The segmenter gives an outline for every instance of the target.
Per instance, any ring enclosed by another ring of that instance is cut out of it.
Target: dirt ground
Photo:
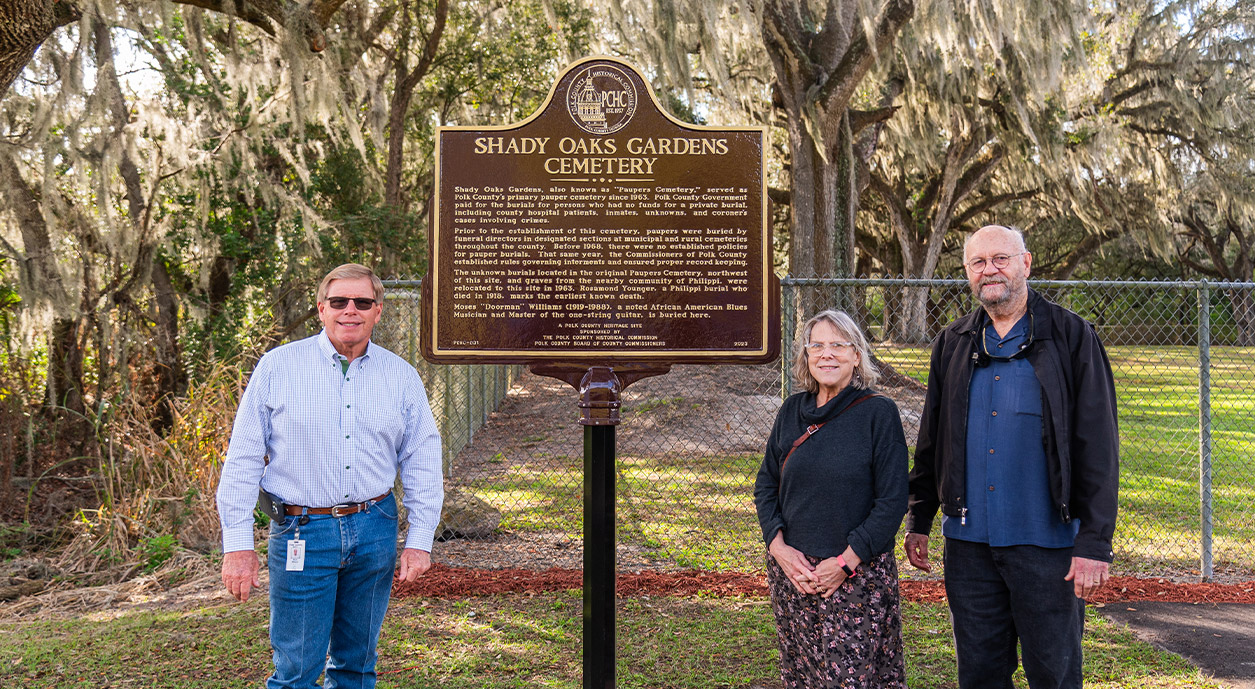
[[[614,435],[618,457],[703,457],[761,453],[780,404],[779,369],[767,366],[726,365],[722,366],[676,365],[665,375],[641,379],[622,391],[621,422]],[[572,457],[583,457],[583,427],[578,424],[578,393],[565,382],[529,373],[523,375],[471,443],[454,460],[455,486],[506,475],[522,461],[535,471],[544,471],[548,464],[561,471]],[[463,567],[545,570],[551,567],[578,568],[582,565],[582,542],[562,534],[539,532],[504,532],[485,539],[456,539],[435,544],[433,561]],[[923,390],[917,387],[881,387],[882,391],[897,401],[902,412],[904,432],[911,439],[918,433],[918,411],[923,405]],[[675,569],[664,557],[623,542],[617,546],[619,570]]]

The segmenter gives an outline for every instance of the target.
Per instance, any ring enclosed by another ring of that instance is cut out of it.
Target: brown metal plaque
[[[423,285],[422,347],[425,358],[438,363],[635,362],[677,363],[764,362],[775,359],[779,342],[779,288],[771,267],[771,234],[765,170],[766,131],[763,127],[703,128],[681,123],[663,113],[637,69],[614,58],[592,58],[572,64],[557,80],[545,104],[525,122],[502,127],[440,127],[436,144],[436,196],[430,240],[431,270]]]

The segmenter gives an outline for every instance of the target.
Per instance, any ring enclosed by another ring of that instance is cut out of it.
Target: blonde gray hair
[[[880,375],[878,368],[872,361],[869,344],[861,329],[847,313],[837,310],[825,310],[815,315],[804,324],[794,344],[792,373],[796,383],[811,393],[817,393],[820,385],[811,374],[809,368],[808,354],[805,345],[810,343],[812,331],[817,324],[825,322],[834,327],[841,336],[854,344],[858,355],[858,361],[850,384],[860,388],[870,388],[878,382]]]
[[[325,301],[330,283],[335,280],[345,279],[350,280],[364,278],[370,278],[376,302],[382,302],[384,295],[384,287],[380,278],[375,274],[373,270],[363,265],[354,263],[347,263],[334,268],[323,278],[318,287],[316,295],[317,302]]]

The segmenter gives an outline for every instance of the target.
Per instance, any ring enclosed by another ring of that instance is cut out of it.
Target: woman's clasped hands
[[[835,556],[820,561],[811,572],[812,584],[818,594],[828,598],[849,578]],[[859,559],[848,552],[842,556],[852,569],[858,567]]]
[[[783,532],[778,532],[769,547],[769,551],[796,589],[806,594],[830,597],[847,577],[836,557],[827,558],[814,565],[810,563],[802,552],[784,543]],[[860,560],[848,550],[844,556],[849,567],[854,568],[858,566]]]

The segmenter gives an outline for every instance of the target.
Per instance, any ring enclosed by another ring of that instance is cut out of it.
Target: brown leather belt
[[[345,503],[325,508],[307,508],[295,505],[286,505],[284,510],[287,515],[295,516],[304,514],[321,515],[329,514],[338,518],[354,514],[366,509],[371,505],[384,499],[390,495],[391,490],[381,495],[364,502],[354,503]]]

